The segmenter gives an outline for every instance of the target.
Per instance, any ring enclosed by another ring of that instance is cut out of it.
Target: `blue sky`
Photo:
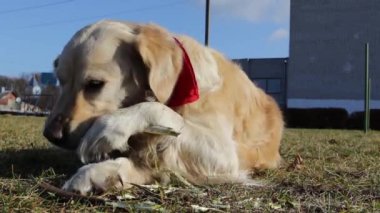
[[[135,22],[151,22],[156,23],[176,33],[186,34],[191,36],[203,43],[204,39],[204,0],[32,0],[8,0],[3,2],[0,7],[0,75],[10,76],[14,77],[35,72],[44,72],[51,71],[53,60],[60,52],[65,44],[77,30],[88,24],[104,18],[124,20]],[[257,58],[284,57],[288,56],[289,30],[289,0],[211,0],[211,12],[209,45],[225,54],[228,58]]]

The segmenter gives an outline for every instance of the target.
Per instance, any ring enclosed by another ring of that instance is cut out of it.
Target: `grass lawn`
[[[78,211],[146,211],[150,210],[175,212],[182,211],[239,212],[243,211],[250,212],[380,212],[380,132],[372,131],[366,135],[360,131],[290,129],[286,130],[281,151],[284,161],[283,165],[280,169],[273,171],[261,171],[253,174],[253,178],[265,182],[265,186],[260,187],[231,184],[227,184],[212,186],[190,186],[179,180],[173,182],[172,186],[137,186],[129,190],[103,195],[96,200],[90,199],[68,199],[60,195],[48,191],[40,186],[40,182],[47,182],[58,187],[81,165],[75,155],[52,147],[43,137],[41,133],[44,121],[43,117],[31,117],[0,115],[0,212],[11,212],[15,211],[26,212],[35,211],[39,212]]]

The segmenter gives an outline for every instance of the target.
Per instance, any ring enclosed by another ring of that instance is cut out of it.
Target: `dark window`
[[[255,78],[257,79],[253,79],[254,83],[259,87],[269,94],[280,94],[283,92],[282,89],[282,80],[278,78],[269,78],[267,79],[263,78],[259,79]]]
[[[266,90],[267,86],[267,80],[265,79],[255,79],[253,80],[255,84],[259,87],[264,90]]]
[[[279,79],[270,79],[268,80],[267,81],[267,88],[266,92],[271,94],[274,93],[281,93],[281,80]]]

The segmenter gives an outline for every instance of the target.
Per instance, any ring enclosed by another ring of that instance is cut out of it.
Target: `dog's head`
[[[44,136],[54,144],[67,149],[76,149],[81,139],[97,117],[124,107],[144,101],[146,92],[151,90],[157,100],[163,103],[168,101],[182,67],[182,54],[181,50],[168,32],[154,25],[135,25],[121,22],[103,21],[84,28],[75,34],[65,47],[54,63],[55,71],[60,83],[61,93],[50,115],[45,122]]]

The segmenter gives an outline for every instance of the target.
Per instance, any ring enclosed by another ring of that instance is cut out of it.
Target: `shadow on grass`
[[[74,152],[70,152],[53,148],[40,149],[41,149],[5,150],[0,150],[0,178],[24,178],[37,177],[44,173],[47,170],[52,169],[56,175],[70,175],[74,173],[81,165],[80,161]]]

